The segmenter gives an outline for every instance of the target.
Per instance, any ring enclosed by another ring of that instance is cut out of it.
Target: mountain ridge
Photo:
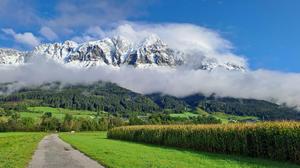
[[[67,66],[83,68],[88,68],[106,65],[117,67],[123,65],[127,65],[141,68],[146,67],[156,66],[160,67],[161,66],[174,68],[182,66],[190,67],[187,65],[189,62],[186,53],[170,47],[156,35],[152,34],[137,43],[133,43],[132,41],[121,36],[115,36],[111,38],[105,38],[101,40],[84,42],[80,44],[73,41],[68,40],[62,43],[48,43],[37,46],[31,51],[24,51],[24,52],[13,49],[0,49],[0,65],[20,65],[28,63],[31,57],[41,56],[46,59],[52,60],[59,64],[62,64]],[[218,68],[222,68],[227,70],[242,71],[246,71],[246,66],[242,64],[238,64],[234,62],[220,60],[206,56],[201,53],[196,53],[201,57],[200,61],[194,61],[191,69],[212,70]]]

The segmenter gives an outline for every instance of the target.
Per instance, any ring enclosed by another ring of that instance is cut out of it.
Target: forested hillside
[[[229,114],[244,116],[249,115],[258,117],[263,120],[300,119],[300,113],[295,108],[291,108],[260,100],[248,99],[224,98],[220,98],[213,96],[206,97],[200,94],[198,94],[182,98],[178,98],[171,96],[158,94],[144,95],[136,93],[112,83],[97,82],[92,84],[83,85],[83,84],[64,85],[58,82],[49,83],[38,86],[25,87],[17,91],[0,96],[0,105],[3,108],[22,108],[22,105],[31,106],[45,106],[94,111],[105,111],[114,114],[118,114],[124,116],[128,116],[134,114],[159,113],[180,113],[188,111],[196,113],[198,108],[210,113],[215,112],[223,112]],[[0,91],[8,91],[8,84],[2,84],[0,87]]]

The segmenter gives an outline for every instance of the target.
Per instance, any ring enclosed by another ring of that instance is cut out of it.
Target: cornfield
[[[254,157],[267,158],[275,160],[280,160],[289,161],[300,164],[300,122],[263,122],[252,124],[254,123],[232,124],[222,125],[218,124],[212,125],[158,125],[136,126],[128,126],[113,128],[108,133],[108,138],[146,143],[185,148],[201,151],[221,153],[242,155]]]

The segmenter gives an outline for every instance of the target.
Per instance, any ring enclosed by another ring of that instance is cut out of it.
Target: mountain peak
[[[63,45],[70,46],[70,47],[74,47],[78,46],[78,43],[75,42],[71,40],[68,40],[64,42]]]
[[[141,44],[144,46],[159,45],[165,45],[167,44],[163,43],[159,36],[155,34],[151,34],[145,38]]]

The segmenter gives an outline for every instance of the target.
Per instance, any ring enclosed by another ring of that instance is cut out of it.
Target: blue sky
[[[300,1],[296,0],[226,0],[165,0],[143,1],[135,0],[97,1],[93,0],[59,1],[37,1],[30,0],[26,1],[4,0],[0,0],[0,30],[0,47],[10,47],[20,49],[29,49],[37,44],[45,42],[62,41],[82,34],[87,29],[92,26],[99,26],[104,29],[108,29],[121,21],[126,21],[150,23],[189,23],[208,28],[219,33],[224,38],[232,42],[235,54],[243,55],[247,58],[251,69],[266,69],[289,72],[300,72],[300,46],[300,24],[299,20],[300,12]]]

